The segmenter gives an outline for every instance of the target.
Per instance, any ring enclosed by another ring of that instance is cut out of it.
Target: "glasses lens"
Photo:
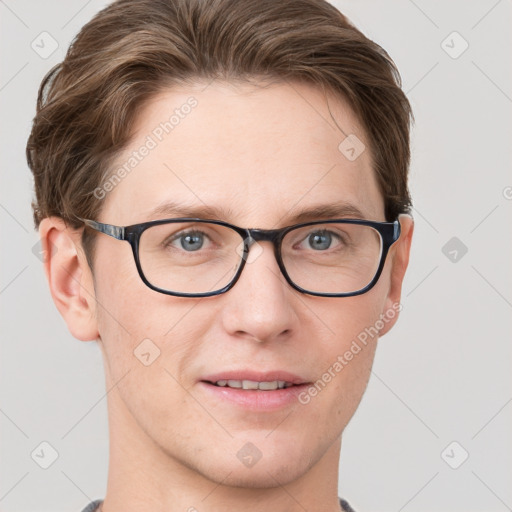
[[[375,276],[380,262],[382,249],[382,240],[378,231],[371,227],[358,224],[334,223],[320,223],[295,229],[287,233],[282,244],[282,257],[284,265],[291,280],[297,285],[307,291],[318,293],[332,293],[336,294],[357,292],[367,286]]]
[[[234,277],[242,261],[243,249],[243,239],[236,231],[221,225],[199,222],[177,222],[152,226],[142,233],[139,245],[139,258],[143,274],[153,286],[172,292],[198,294],[217,291],[228,285]]]

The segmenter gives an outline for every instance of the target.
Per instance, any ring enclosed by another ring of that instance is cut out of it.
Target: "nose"
[[[224,294],[225,305],[222,309],[222,318],[223,326],[230,335],[249,339],[261,342],[265,342],[275,339],[286,339],[296,330],[298,317],[291,301],[295,292],[286,281],[280,270],[275,257],[272,242],[256,242],[251,245],[250,250],[246,263],[240,276],[233,288]]]

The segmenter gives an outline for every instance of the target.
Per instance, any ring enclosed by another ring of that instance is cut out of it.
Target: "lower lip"
[[[297,396],[309,387],[309,384],[295,385],[288,388],[264,391],[265,390],[245,390],[237,388],[223,387],[202,381],[198,383],[205,392],[219,400],[229,402],[248,410],[267,411],[277,410],[298,402]]]

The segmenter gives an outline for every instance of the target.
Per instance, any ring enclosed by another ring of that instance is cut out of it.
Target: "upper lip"
[[[284,381],[296,385],[308,383],[307,380],[295,374],[285,371],[279,370],[260,372],[247,369],[242,369],[238,370],[233,370],[207,375],[199,380],[214,383],[220,380],[233,380],[242,381],[246,380],[260,382]]]

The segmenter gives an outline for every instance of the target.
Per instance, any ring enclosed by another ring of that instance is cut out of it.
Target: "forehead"
[[[107,178],[117,175],[104,200],[103,221],[125,225],[160,218],[179,216],[177,210],[166,212],[162,205],[169,202],[191,206],[205,206],[222,209],[226,221],[263,228],[275,226],[301,210],[326,204],[338,203],[356,207],[367,218],[383,220],[384,203],[378,188],[367,139],[355,115],[343,99],[332,95],[325,96],[319,88],[300,83],[283,83],[262,85],[213,82],[162,91],[146,104],[137,117],[130,143],[117,158]],[[350,158],[339,147],[348,135],[357,137],[361,144],[356,150],[367,147],[356,159]]]

